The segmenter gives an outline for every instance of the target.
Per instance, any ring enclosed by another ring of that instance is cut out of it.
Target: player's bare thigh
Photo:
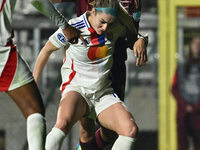
[[[44,115],[44,108],[41,95],[40,94],[39,90],[35,82],[33,81],[25,85],[15,89],[7,92],[7,93],[13,100],[18,106],[21,110],[25,117],[26,118],[31,114],[36,113],[40,113]]]
[[[87,114],[89,108],[88,107],[87,103],[83,97],[78,92],[74,91],[69,91],[63,96],[59,105],[58,111],[56,124],[55,127],[59,128],[65,132],[67,134],[68,132],[75,123]]]
[[[137,130],[137,126],[134,121],[132,114],[119,102],[119,103],[114,104],[109,107],[103,111],[99,114],[98,119],[101,125],[106,128],[114,131],[119,135],[129,136],[133,137],[136,136]]]

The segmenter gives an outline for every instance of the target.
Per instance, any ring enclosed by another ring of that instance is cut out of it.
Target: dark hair
[[[194,40],[198,38],[199,40],[200,38],[199,36],[196,36],[192,38],[189,44],[189,52],[187,58],[186,56],[185,69],[185,75],[189,75],[188,74],[190,71],[191,65],[195,63],[198,65],[199,70],[200,72],[200,52],[197,59],[195,59],[193,58],[192,49],[192,44],[194,41]]]

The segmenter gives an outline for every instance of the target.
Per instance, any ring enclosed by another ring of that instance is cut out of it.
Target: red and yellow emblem
[[[95,60],[105,58],[107,56],[108,52],[108,47],[105,45],[98,47],[90,47],[88,51],[88,55],[87,53],[89,59],[91,60]]]

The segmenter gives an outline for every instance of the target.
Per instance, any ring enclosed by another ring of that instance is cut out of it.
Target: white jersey
[[[113,61],[112,57],[114,50],[114,46],[116,41],[119,36],[125,36],[126,30],[119,22],[114,24],[111,28],[107,29],[106,33],[102,35],[97,35],[97,33],[91,28],[86,16],[86,12],[84,14],[77,18],[69,20],[69,24],[70,24],[78,29],[82,32],[81,34],[87,43],[87,47],[85,47],[80,39],[79,39],[77,44],[71,44],[66,41],[61,29],[59,29],[49,38],[50,42],[56,46],[57,48],[61,48],[67,45],[70,47],[66,51],[66,57],[63,64],[61,70],[63,84],[62,82],[62,91],[69,84],[83,87],[91,89],[95,91],[98,91],[106,87],[111,87],[110,71],[112,67],[112,61]]]
[[[12,21],[13,13],[16,1],[17,0],[0,0],[0,46],[4,46],[8,43],[7,42],[11,40],[13,36],[13,28]]]
[[[10,46],[6,46],[9,41],[11,41],[12,37],[13,37],[13,33],[12,18],[13,13],[16,1],[17,0],[0,0],[0,77],[6,63],[11,49]]]

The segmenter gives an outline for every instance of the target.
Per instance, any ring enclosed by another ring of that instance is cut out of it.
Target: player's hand
[[[147,54],[146,47],[144,39],[140,38],[134,43],[134,44],[133,48],[135,57],[137,57],[136,62],[136,66],[142,66],[146,64],[148,60],[147,58]]]
[[[87,45],[85,41],[81,35],[81,31],[77,29],[76,28],[71,26],[72,25],[68,25],[65,29],[62,30],[65,36],[67,41],[73,44],[74,44],[78,43],[78,39],[79,37],[82,42],[83,42],[84,46],[88,46]]]

